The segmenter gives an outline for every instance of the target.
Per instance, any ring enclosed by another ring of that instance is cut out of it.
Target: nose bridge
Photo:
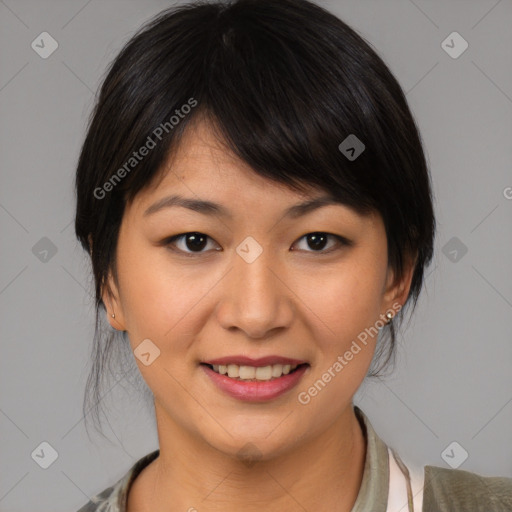
[[[269,250],[265,250],[254,240],[249,238],[240,244],[233,255],[233,264],[232,269],[226,277],[229,281],[226,291],[222,299],[222,305],[219,311],[219,320],[224,328],[232,328],[236,327],[244,331],[250,337],[263,337],[270,330],[288,325],[291,320],[291,309],[286,289],[281,280],[276,277],[279,273],[279,267],[276,263],[276,258]]]

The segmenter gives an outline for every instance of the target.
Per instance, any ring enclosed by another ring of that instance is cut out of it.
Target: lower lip
[[[258,402],[262,402],[274,399],[280,396],[290,390],[297,385],[309,366],[305,365],[298,368],[293,372],[268,381],[248,381],[236,380],[216,372],[206,365],[202,364],[200,366],[219,389],[234,398],[245,401]]]

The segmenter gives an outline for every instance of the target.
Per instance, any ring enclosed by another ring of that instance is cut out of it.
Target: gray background
[[[0,85],[1,173],[0,204],[1,253],[0,284],[1,381],[0,410],[1,446],[0,511],[75,511],[92,496],[118,480],[138,458],[158,447],[152,409],[143,405],[131,383],[124,380],[105,397],[112,414],[104,430],[113,442],[86,436],[81,408],[93,331],[92,284],[88,262],[74,238],[72,221],[74,212],[73,175],[95,91],[108,62],[144,21],[172,3],[165,1],[74,0],[70,1],[0,0]],[[416,314],[399,341],[397,370],[388,378],[365,383],[355,398],[383,439],[411,462],[449,467],[441,454],[455,440],[470,454],[459,468],[484,474],[512,476],[512,269],[512,175],[512,2],[508,0],[372,0],[322,2],[371,42],[401,82],[422,133],[431,169],[439,229],[435,255]],[[455,30],[469,43],[469,48],[456,60],[446,53],[440,43]],[[50,58],[42,59],[30,45],[45,30],[60,44]],[[58,452],[58,459],[45,471],[30,455],[45,440]],[[463,452],[456,446],[450,460],[460,462]],[[51,245],[43,237],[50,239],[57,252],[40,252]]]

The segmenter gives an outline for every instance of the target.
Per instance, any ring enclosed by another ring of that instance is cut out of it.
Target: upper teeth
[[[265,381],[280,377],[289,373],[295,369],[299,365],[280,364],[258,367],[247,366],[243,365],[230,364],[228,365],[213,365],[213,370],[218,373],[227,375],[232,378],[239,378],[242,380],[249,380],[253,379]]]

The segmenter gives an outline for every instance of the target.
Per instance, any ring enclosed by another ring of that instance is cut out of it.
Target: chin
[[[245,428],[241,426],[227,423],[223,424],[224,429],[218,425],[204,433],[203,438],[207,444],[229,457],[246,462],[269,461],[293,449],[299,437],[292,430],[282,428],[282,416],[269,427],[268,422],[260,422],[257,426],[255,421]]]

